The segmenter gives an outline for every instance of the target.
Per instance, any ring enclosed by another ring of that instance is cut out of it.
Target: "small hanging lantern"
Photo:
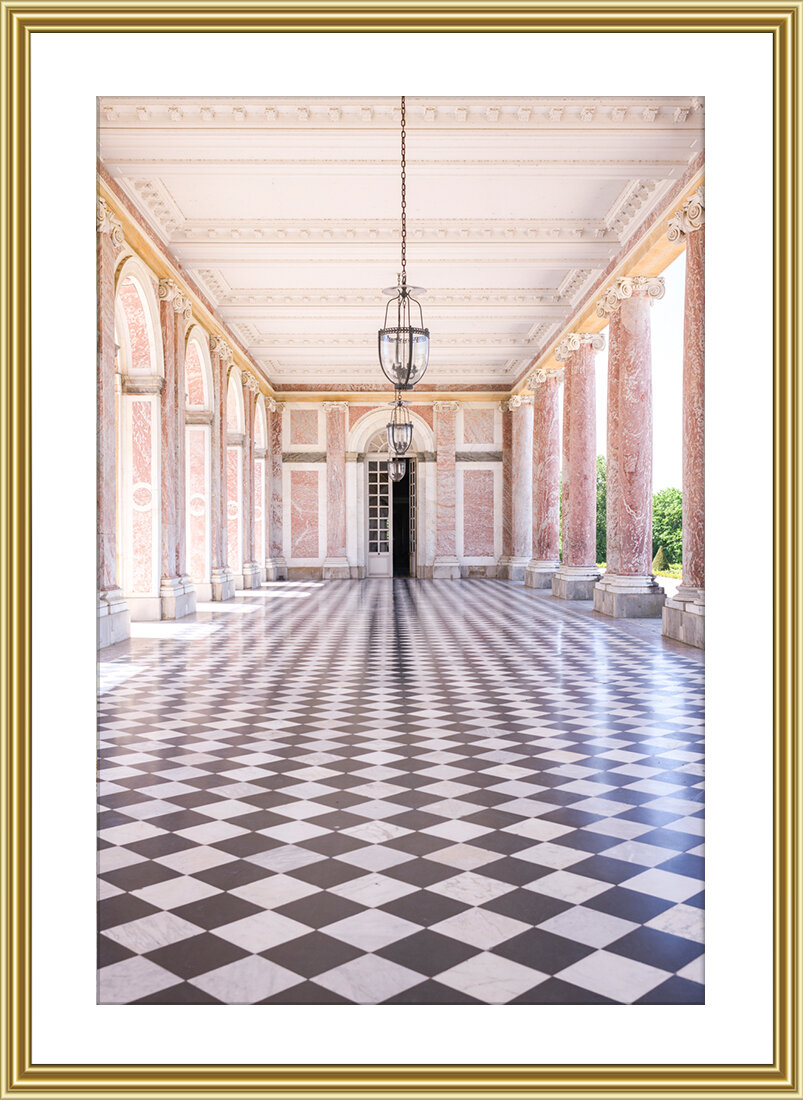
[[[385,288],[382,293],[392,295],[386,306],[383,328],[377,333],[380,364],[385,375],[397,390],[410,390],[422,378],[428,366],[429,352],[429,330],[424,327],[421,305],[416,296],[426,292],[422,288],[407,286],[406,279],[406,196],[405,97],[401,97],[401,270],[396,287]],[[395,307],[395,318],[391,312],[391,306]]]
[[[399,394],[394,404],[390,422],[387,425],[387,437],[390,450],[398,456],[404,455],[410,447],[413,436],[413,426],[404,403]]]
[[[390,479],[395,482],[399,481],[404,477],[406,468],[406,461],[403,457],[393,456],[388,463],[388,471]]]

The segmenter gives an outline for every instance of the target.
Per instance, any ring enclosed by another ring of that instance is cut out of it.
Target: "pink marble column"
[[[218,336],[211,336],[210,343],[213,372],[213,412],[211,438],[210,519],[212,526],[212,570],[211,575],[213,600],[225,600],[234,597],[235,589],[232,575],[227,562],[227,489],[226,485],[227,439],[227,388],[228,366],[234,360],[230,346]]]
[[[244,371],[242,375],[243,396],[245,415],[245,428],[243,444],[242,532],[243,542],[243,588],[258,588],[261,583],[262,565],[256,559],[254,518],[255,480],[255,463],[254,444],[256,401],[259,390],[257,380],[248,372]]]
[[[525,572],[525,586],[537,588],[551,588],[552,578],[559,567],[560,465],[559,391],[562,380],[562,372],[540,370],[530,378],[528,385],[534,392],[534,417],[532,451],[533,480],[532,507],[532,557]]]
[[[616,617],[660,617],[665,595],[651,572],[652,552],[652,457],[653,449],[650,311],[652,301],[663,296],[663,279],[635,276],[617,279],[598,304],[598,315],[611,318],[618,313],[610,328],[611,358],[618,383],[612,396],[618,391],[618,399],[610,405],[608,415],[614,417],[614,428],[608,427],[614,447],[608,457],[608,474],[612,488],[608,513],[613,517],[612,530],[608,530],[608,563],[605,575],[594,591],[594,610]]]
[[[116,560],[117,496],[116,458],[118,445],[116,422],[116,349],[114,336],[115,272],[119,251],[125,242],[120,221],[114,217],[103,199],[97,199],[97,283],[98,305],[97,336],[97,500],[97,645],[101,648],[128,637],[130,632],[129,610],[119,585]]]
[[[515,395],[506,403],[511,416],[510,495],[511,537],[511,554],[498,565],[497,576],[501,579],[523,581],[525,571],[532,554],[532,496],[533,398],[528,395]]]
[[[513,546],[512,523],[512,415],[506,400],[500,404],[502,415],[502,550],[502,554],[497,563],[497,577],[503,578],[512,558]]]
[[[267,580],[287,579],[287,568],[283,546],[283,482],[282,459],[282,420],[284,405],[268,397],[266,401],[268,424],[268,532],[269,558],[266,564]]]
[[[348,402],[323,402],[326,413],[326,453],[327,525],[327,553],[322,572],[323,579],[348,579],[350,575],[349,563],[346,554],[346,497],[345,493],[346,471],[346,422]]]
[[[614,575],[619,574],[620,562],[619,539],[619,472],[620,466],[619,443],[619,349],[621,345],[620,333],[621,313],[615,310],[609,317],[608,350],[607,409],[606,466],[606,571]]]
[[[704,268],[705,261],[704,190],[702,186],[670,220],[667,235],[671,241],[685,236],[686,254],[683,377],[683,468],[682,475],[683,509],[682,583],[673,597],[667,601],[663,613],[663,634],[704,649],[705,567],[704,392],[705,380],[704,363],[705,305]]]
[[[594,586],[600,575],[596,565],[596,414],[594,352],[605,346],[600,334],[584,333],[570,333],[562,341],[555,353],[556,360],[564,362],[563,443],[563,531],[562,562],[552,581],[552,595],[564,599],[586,600],[592,598]]]
[[[181,560],[184,528],[186,523],[184,450],[185,446],[184,419],[184,345],[185,319],[191,314],[190,303],[178,286],[170,280],[161,279],[159,283],[160,317],[163,350],[164,378],[161,403],[161,579],[160,583],[161,617],[165,619],[179,618],[195,611],[195,593],[185,565]]]
[[[438,401],[434,403],[435,415],[436,469],[436,520],[435,557],[433,568],[433,579],[460,579],[460,568],[456,553],[456,417],[458,401]]]

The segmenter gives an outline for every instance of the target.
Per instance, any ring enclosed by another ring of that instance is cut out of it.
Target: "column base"
[[[97,591],[97,648],[101,649],[130,637],[130,614],[128,606],[122,592],[119,588]]]
[[[661,618],[666,596],[665,591],[656,581],[652,574],[641,576],[625,576],[606,573],[602,580],[596,585],[593,595],[595,611],[616,618]]]
[[[567,600],[590,600],[594,598],[594,588],[601,575],[595,566],[577,566],[561,565],[553,576],[551,581],[552,595],[557,598]]]
[[[322,580],[351,579],[351,571],[347,557],[327,557],[324,561],[322,567]]]
[[[678,600],[676,596],[667,599],[662,610],[662,632],[664,636],[701,649],[705,649],[705,613],[704,590],[696,590],[681,586],[685,589],[684,596],[693,592],[697,593],[697,599],[686,598]]]
[[[187,575],[182,577],[162,578],[160,585],[161,620],[175,620],[195,612],[196,596],[195,590],[191,580]]]
[[[196,601],[196,605],[201,602],[210,602],[213,598],[213,587],[211,582],[193,582],[195,590]]]
[[[283,557],[267,559],[265,565],[265,580],[270,581],[288,580],[287,564]]]
[[[248,589],[259,588],[261,584],[261,575],[262,571],[256,562],[251,562],[243,564],[243,588]]]
[[[442,558],[436,558],[432,568],[432,579],[447,579],[451,580],[460,579],[460,566],[456,557],[444,557]]]
[[[212,598],[215,601],[224,601],[233,598],[235,594],[234,578],[227,566],[220,569],[213,569],[211,578]]]
[[[531,559],[525,570],[524,581],[525,586],[533,588],[548,589],[552,588],[552,580],[561,563],[556,560],[552,561]]]
[[[498,560],[497,567],[496,579],[513,581],[521,583],[524,579],[526,569],[530,560],[524,557],[506,556]]]

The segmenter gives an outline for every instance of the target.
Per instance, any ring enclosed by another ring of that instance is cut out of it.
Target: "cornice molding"
[[[121,221],[113,214],[104,198],[97,196],[96,201],[96,231],[101,234],[109,234],[114,245],[118,249],[125,247],[126,241]]]
[[[572,332],[565,335],[556,348],[554,356],[556,361],[565,362],[570,355],[585,345],[589,345],[594,351],[603,350],[605,346],[605,336],[598,333],[586,333]]]
[[[683,236],[700,229],[704,225],[705,215],[704,186],[701,186],[691,197],[687,199],[669,220],[667,227],[667,237],[669,241],[676,241]]]
[[[664,296],[665,286],[663,276],[626,276],[618,279],[605,291],[602,298],[597,301],[596,310],[598,316],[604,318],[617,311],[620,307],[621,301],[637,295],[644,295],[652,299],[660,299]]]

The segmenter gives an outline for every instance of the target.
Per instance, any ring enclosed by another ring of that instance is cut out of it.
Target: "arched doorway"
[[[213,383],[211,362],[208,349],[208,339],[200,328],[196,326],[190,330],[186,349],[185,368],[186,402],[185,413],[187,565],[199,600],[212,600],[211,570],[211,429],[213,413]]]
[[[164,372],[158,302],[151,273],[135,258],[127,258],[117,271],[115,305],[115,341],[117,348],[117,371],[120,377],[117,412],[117,563],[121,589],[126,597],[132,620],[161,619],[160,579],[161,531],[161,445],[160,406]]]
[[[431,577],[434,558],[434,520],[435,482],[434,439],[432,429],[422,416],[411,411],[410,415],[414,428],[413,441],[407,455],[405,476],[400,482],[392,483],[387,474],[388,449],[386,430],[388,411],[385,407],[366,412],[352,426],[347,437],[347,473],[346,489],[347,511],[347,555],[350,562],[357,564],[360,576],[394,576]]]

